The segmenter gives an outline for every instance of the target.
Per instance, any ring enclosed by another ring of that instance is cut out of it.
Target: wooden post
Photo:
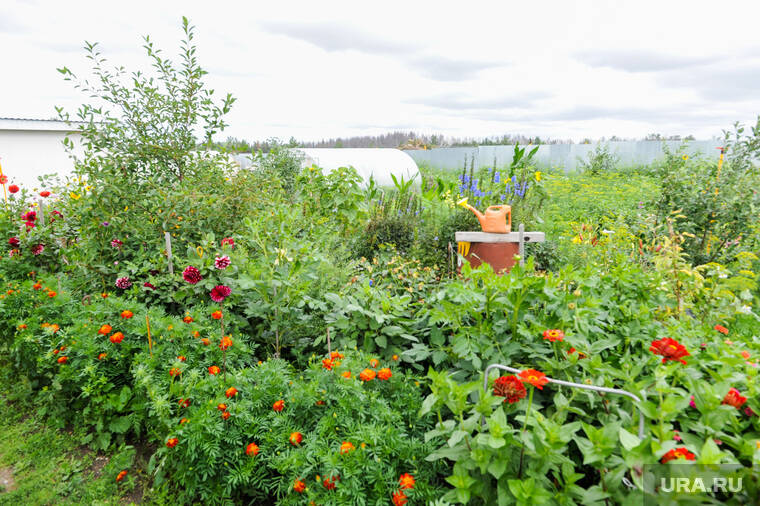
[[[149,318],[147,314],[146,315],[146,322],[148,338],[149,343],[149,347],[151,358],[153,357],[152,348],[152,342],[150,329]]]
[[[173,275],[172,251],[171,240],[171,233],[167,231],[163,234],[165,234],[165,242],[167,254],[168,267],[170,275]]]
[[[327,337],[328,357],[332,357],[330,356],[332,355],[331,348],[330,327],[328,325],[326,332]]]
[[[45,224],[44,219],[45,211],[45,207],[43,199],[38,199],[39,213],[40,214],[39,219],[40,217],[39,223],[44,226]]]
[[[524,253],[525,255],[524,248],[524,224],[520,223],[518,228],[519,250],[518,248],[520,258],[519,262],[520,266],[524,266]]]

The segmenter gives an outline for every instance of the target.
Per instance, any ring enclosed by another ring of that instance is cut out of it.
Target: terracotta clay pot
[[[496,273],[509,273],[512,267],[518,261],[513,257],[519,254],[519,244],[516,242],[482,243],[474,242],[470,244],[469,251],[463,257],[471,264],[472,268],[476,268],[484,262],[489,264]],[[458,271],[462,270],[460,265]]]

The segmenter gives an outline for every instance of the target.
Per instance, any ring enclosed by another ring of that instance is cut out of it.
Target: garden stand
[[[496,273],[509,273],[512,267],[516,263],[515,255],[519,255],[520,266],[524,264],[524,243],[529,242],[545,242],[545,236],[544,232],[524,232],[524,225],[520,224],[517,232],[503,233],[473,232],[456,232],[455,237],[458,244],[458,252],[460,256],[457,269],[461,271],[462,259],[467,260],[474,269],[483,263],[489,264]]]

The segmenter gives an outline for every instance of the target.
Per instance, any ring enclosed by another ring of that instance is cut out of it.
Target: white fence
[[[537,166],[561,168],[567,171],[573,171],[578,167],[579,161],[587,160],[589,153],[593,152],[598,145],[609,145],[609,151],[619,157],[619,166],[628,166],[647,165],[664,156],[663,145],[667,145],[671,151],[676,151],[683,143],[679,141],[618,141],[614,142],[586,144],[560,144],[540,145],[534,159]],[[440,169],[463,169],[466,159],[468,168],[474,158],[475,167],[507,167],[511,162],[515,147],[505,145],[450,148],[439,148],[428,150],[412,150],[406,151],[417,163]],[[722,145],[720,141],[689,141],[686,145],[686,153],[692,155],[700,153],[706,157],[717,158],[720,152],[716,148]]]

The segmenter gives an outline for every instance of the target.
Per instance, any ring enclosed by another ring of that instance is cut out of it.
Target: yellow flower
[[[534,175],[537,182],[540,182],[542,177],[542,175],[541,171],[536,171]]]
[[[689,155],[683,155],[682,158],[684,161],[687,161],[689,157],[687,156]]]
[[[80,195],[73,192],[70,193],[70,198],[77,200],[81,198],[81,196]]]

